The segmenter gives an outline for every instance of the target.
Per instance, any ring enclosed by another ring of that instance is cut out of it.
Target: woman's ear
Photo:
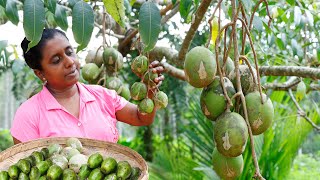
[[[46,80],[43,74],[40,70],[36,69],[34,69],[34,73],[41,81],[45,82]]]

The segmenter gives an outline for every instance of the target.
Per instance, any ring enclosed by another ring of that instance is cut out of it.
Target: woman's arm
[[[156,108],[154,108],[153,112],[149,114],[144,114],[146,115],[141,114],[138,110],[137,105],[136,105],[129,102],[128,103],[125,107],[120,110],[116,112],[116,116],[118,120],[119,121],[135,126],[147,126],[153,123],[154,118],[156,113]]]
[[[146,114],[142,114],[138,111],[138,107],[135,104],[128,102],[126,106],[120,110],[116,112],[116,116],[119,122],[120,121],[131,125],[138,126],[146,126],[152,124],[157,111],[155,107],[152,113]],[[163,65],[162,67],[158,61],[153,61],[149,66],[151,69],[153,73],[155,73],[159,74],[159,77],[154,79],[154,81],[157,85],[157,87],[159,87],[164,79],[164,76],[160,74],[164,71]],[[151,100],[153,96],[153,91],[155,91],[155,89],[151,90],[149,90],[148,95],[148,96]]]
[[[22,142],[14,137],[13,138],[14,145],[21,143]]]

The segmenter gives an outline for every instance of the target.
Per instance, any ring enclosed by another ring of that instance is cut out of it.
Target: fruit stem
[[[220,79],[219,77],[220,81],[220,84],[223,90],[224,94],[224,96],[227,100],[227,107],[225,108],[230,109],[231,106],[233,106],[232,102],[229,97],[227,93],[227,91],[224,84],[224,80],[223,76],[219,62],[219,48],[218,44],[220,43],[220,36],[222,32],[220,30],[218,35],[215,44],[216,42],[215,49],[215,53],[216,59],[215,57],[218,72]],[[217,29],[220,29],[220,7],[219,9],[218,26],[219,28]]]
[[[250,46],[252,50],[254,58],[255,66],[257,74],[257,83],[261,99],[261,103],[263,104],[262,88],[261,87],[260,76],[258,64],[257,60],[257,56],[254,48],[252,39],[250,35],[250,32],[247,25],[246,26],[246,22],[242,19],[238,17],[237,19],[241,21],[242,22],[242,26],[243,26],[245,30],[247,35],[248,35],[249,43],[250,41]],[[248,63],[248,66],[250,66],[250,63]]]
[[[254,141],[253,136],[249,122],[245,99],[244,94],[243,94],[241,85],[239,67],[239,54],[238,49],[237,34],[235,33],[236,29],[236,22],[238,18],[238,13],[235,0],[233,0],[231,1],[232,9],[233,21],[234,23],[232,27],[233,37],[232,35],[233,40],[234,50],[234,60],[236,76],[237,85],[237,89],[240,94],[241,100],[242,103],[245,116],[245,120],[247,125],[250,139],[250,145],[252,152],[252,156],[254,161],[255,171],[255,176],[260,179],[264,179],[261,174],[260,171],[256,155],[254,147]]]

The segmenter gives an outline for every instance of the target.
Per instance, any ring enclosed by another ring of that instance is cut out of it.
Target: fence
[[[13,94],[11,90],[12,89],[13,81],[13,76],[11,72],[11,71],[5,73],[0,76],[0,129],[9,129],[11,126],[12,121],[16,110],[18,106],[18,102],[15,99]]]

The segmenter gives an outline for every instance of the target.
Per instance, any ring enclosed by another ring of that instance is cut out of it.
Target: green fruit
[[[116,72],[120,70],[123,66],[123,57],[121,53],[115,49],[111,47],[107,47],[109,48],[104,49],[103,54],[103,60],[106,67],[107,72]]]
[[[270,99],[263,93],[262,92],[263,101],[263,105],[261,102],[261,97],[259,92],[255,91],[250,93],[245,96],[246,104],[248,115],[248,117],[250,125],[253,135],[258,135],[266,131],[271,125],[274,115],[274,110],[273,105]]]
[[[223,61],[223,56],[219,55],[219,64],[221,68],[223,68],[224,71],[226,76],[228,76],[230,73],[231,72],[235,69],[234,63],[230,57],[227,57],[225,64]]]
[[[138,179],[141,174],[141,172],[140,168],[136,167],[132,167],[131,174],[129,178],[129,180],[138,180]]]
[[[89,168],[93,169],[99,167],[101,164],[103,160],[103,159],[102,155],[98,153],[95,153],[91,155],[88,160],[88,164]]]
[[[26,173],[22,172],[19,174],[18,180],[29,180],[29,177]]]
[[[116,174],[117,173],[113,173],[108,175],[103,179],[106,180],[118,180],[118,178]]]
[[[9,175],[7,171],[1,171],[0,174],[0,180],[9,180]]]
[[[68,162],[67,158],[60,154],[53,154],[55,155],[51,156],[51,158],[50,158],[53,164],[56,165],[60,166],[62,169],[66,169],[68,166]]]
[[[56,165],[53,165],[48,169],[47,174],[47,179],[50,180],[57,180],[61,178],[63,173],[63,171],[61,167]]]
[[[78,174],[79,179],[82,180],[86,180],[89,176],[91,172],[91,170],[88,166],[87,164],[83,165],[82,165]]]
[[[26,159],[25,157],[25,160],[29,161],[30,165],[32,166],[36,165],[36,162],[35,157],[30,155],[30,157],[29,155]]]
[[[40,175],[44,175],[48,172],[47,171],[51,165],[49,162],[50,161],[42,161],[38,163],[37,162],[36,166],[38,169],[40,173]]]
[[[8,173],[11,179],[17,179],[19,175],[20,171],[20,170],[17,165],[11,165],[8,170]]]
[[[126,161],[120,161],[118,164],[117,172],[116,172],[118,179],[119,180],[124,180],[130,177],[131,173],[131,165]]]
[[[159,91],[154,95],[153,100],[155,107],[159,109],[164,108],[167,106],[168,102],[168,98],[166,94],[162,91]]]
[[[154,81],[156,77],[157,79],[158,75],[159,74],[154,73],[150,70],[151,71],[148,71],[144,74],[142,78],[144,83],[150,88],[152,88],[156,86],[157,85]]]
[[[41,152],[35,151],[30,155],[33,156],[35,158],[35,162],[37,163],[45,160],[44,156]]]
[[[71,147],[78,150],[80,152],[82,152],[83,148],[81,141],[79,139],[72,137],[70,138],[68,138],[67,141],[66,145],[69,147]]]
[[[130,90],[130,94],[132,99],[135,100],[140,100],[144,99],[147,95],[147,87],[144,83],[140,82],[136,82],[131,86]]]
[[[92,170],[88,178],[88,180],[102,180],[104,176],[103,174],[100,170],[100,168],[95,168],[97,169]]]
[[[71,157],[77,154],[81,154],[80,153],[77,149],[70,147],[66,147],[62,150],[61,155],[65,156],[69,161]]]
[[[254,76],[253,77],[248,66],[246,65],[240,65],[239,67],[240,75],[240,79],[242,90],[244,94],[247,94],[256,90],[257,87],[255,82],[257,78],[256,69],[252,67],[253,72]],[[236,79],[236,74],[234,69],[229,75],[229,78],[232,82],[235,88],[236,86],[237,88]]]
[[[100,70],[98,66],[94,63],[88,63],[83,66],[81,70],[81,74],[84,80],[88,81],[89,83],[94,84],[95,81],[97,81],[97,77],[98,78],[101,71]]]
[[[201,109],[204,115],[209,119],[213,121],[215,121],[217,117],[218,117],[224,112],[225,112],[227,105],[227,99],[225,98],[221,83],[220,82],[220,77],[217,76],[211,84],[203,89],[200,98]],[[228,78],[224,77],[224,87],[226,88],[229,98],[231,98],[236,92],[231,82]],[[235,101],[235,100],[231,101],[234,105]]]
[[[213,80],[215,76],[216,72],[216,64],[214,54],[208,49],[207,48],[198,46],[190,50],[186,55],[185,61],[184,64],[184,70],[186,78],[186,79],[190,84],[191,85],[197,88],[202,88],[208,86]]]
[[[42,176],[38,179],[41,180],[47,180],[47,176],[45,175],[43,176]]]
[[[115,77],[109,77],[108,79],[107,77],[106,84],[106,88],[113,90],[114,90],[119,94],[120,94],[122,90],[121,86],[122,88],[122,82],[119,78]]]
[[[142,56],[136,56],[138,57],[134,58],[131,64],[131,69],[138,77],[142,77],[143,74],[144,76],[144,74],[148,69],[149,64],[148,60],[146,56],[140,55]]]
[[[54,154],[59,154],[63,148],[62,147],[60,144],[51,144],[48,146],[49,152],[49,156],[52,156]]]
[[[41,174],[38,168],[36,167],[32,167],[29,175],[30,180],[38,180],[40,178]]]
[[[240,155],[236,157],[226,157],[221,154],[216,150],[218,149],[214,149],[212,156],[213,168],[214,170],[217,174],[219,176],[223,179],[227,180],[231,179],[235,179],[242,173],[244,165],[242,155]]]
[[[74,170],[77,174],[78,173],[82,165],[87,164],[88,160],[88,157],[82,154],[78,154],[76,155],[75,155],[70,159],[68,164],[70,169]]]
[[[298,102],[301,101],[306,94],[306,86],[304,82],[302,81],[298,83],[296,93],[296,98]]]
[[[100,48],[98,52],[98,49],[93,49],[95,50],[89,50],[87,55],[85,59],[85,62],[88,63],[95,63],[98,67],[102,67],[101,66],[103,63],[103,50],[101,49]]]
[[[127,86],[123,85],[122,84],[121,90],[122,88],[120,95],[121,96],[127,100],[130,100],[131,96],[130,94],[130,90]]]
[[[29,163],[30,162],[24,159],[20,159],[17,164],[18,168],[24,173],[26,174],[30,174],[29,173],[31,169],[31,164]],[[42,157],[42,154],[41,155]]]
[[[49,149],[47,148],[43,148],[39,151],[43,154],[45,160],[46,159],[49,157]]]
[[[242,116],[237,113],[233,112],[225,112],[217,118],[216,123],[214,127],[214,139],[216,143],[217,150],[222,154],[227,157],[234,157],[238,156],[243,153],[248,137],[248,129],[245,121]]]
[[[138,105],[138,109],[141,114],[148,114],[152,113],[154,109],[154,105],[153,100],[149,98],[146,98],[142,100]]]
[[[110,158],[106,158],[102,163],[101,166],[101,170],[105,175],[106,173],[106,175],[111,173],[115,171],[117,167],[117,162],[114,158],[108,157]]]
[[[63,172],[63,180],[77,180],[77,175],[73,170],[69,169],[65,169]]]

